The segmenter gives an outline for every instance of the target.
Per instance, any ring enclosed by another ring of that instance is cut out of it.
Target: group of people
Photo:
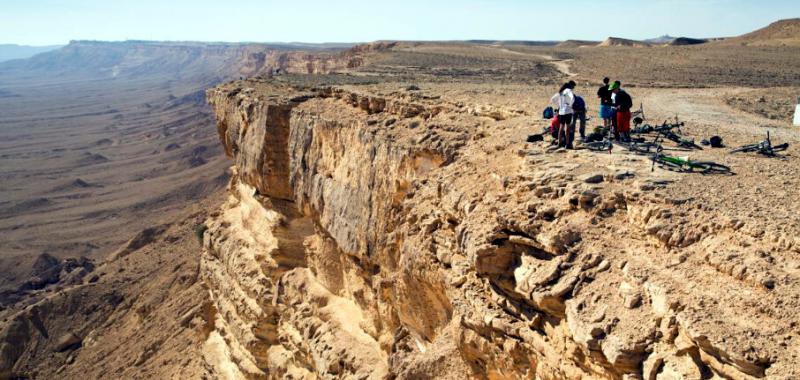
[[[605,128],[611,128],[616,140],[630,141],[630,135],[631,111],[633,104],[631,96],[621,88],[621,82],[618,80],[609,85],[610,79],[606,76],[603,80],[603,85],[597,90],[597,95],[600,100],[600,109],[599,116],[603,119]]]
[[[576,126],[577,124],[582,142],[587,138],[585,128],[587,107],[582,97],[575,94],[574,90],[577,85],[573,80],[563,84],[558,92],[550,100],[551,106],[555,112],[551,129],[554,139],[554,143],[561,147],[574,150],[573,146]],[[600,100],[599,116],[603,119],[603,128],[612,131],[617,141],[623,140],[628,141],[630,136],[631,109],[633,105],[631,96],[621,88],[621,81],[616,81],[610,84],[610,79],[606,77],[603,81],[603,85],[597,90],[597,95]]]

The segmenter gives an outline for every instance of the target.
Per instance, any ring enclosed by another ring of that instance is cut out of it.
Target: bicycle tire
[[[784,143],[772,147],[772,151],[775,152],[779,152],[788,149],[789,145],[789,143]]]
[[[699,169],[699,172],[705,174],[726,174],[731,172],[730,167],[724,165],[709,161],[701,161],[697,162],[692,162],[688,165],[693,172],[695,169]]]
[[[654,152],[658,149],[657,145],[650,143],[630,143],[628,144],[621,144],[628,150],[636,153],[649,154]]]
[[[759,151],[760,149],[760,144],[748,144],[750,145],[745,145],[738,148],[736,148],[730,151],[730,153],[751,152]]]
[[[609,151],[612,147],[612,143],[608,141],[597,141],[593,142],[585,143],[583,146],[588,149],[594,151]]]
[[[648,124],[644,124],[644,125],[637,127],[633,128],[630,133],[638,134],[642,134],[649,133],[654,131],[654,128]]]

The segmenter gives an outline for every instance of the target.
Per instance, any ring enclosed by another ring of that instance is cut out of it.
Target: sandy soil
[[[670,46],[646,48],[624,47],[595,47],[573,48],[541,47],[508,47],[517,51],[527,51],[554,56],[559,59],[575,59],[571,66],[579,75],[580,79],[597,83],[605,76],[623,80],[624,84],[649,87],[709,87],[732,86],[757,87],[796,86],[800,81],[800,70],[793,62],[793,57],[800,54],[800,47],[783,47],[726,45],[721,42],[711,42],[705,44],[689,46]]]
[[[777,87],[773,88],[764,88],[745,90],[733,91],[726,93],[725,98],[726,103],[731,106],[748,112],[757,114],[771,120],[776,120],[783,123],[792,122],[797,102],[796,97],[800,96],[800,87]]]

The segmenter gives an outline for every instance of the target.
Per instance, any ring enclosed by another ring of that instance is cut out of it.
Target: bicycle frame
[[[691,165],[691,161],[687,159],[687,160],[677,157],[669,156],[662,153],[664,149],[660,142],[665,136],[661,133],[659,133],[654,140],[653,144],[657,146],[656,151],[653,155],[652,158],[651,172],[654,171],[654,168],[657,161],[663,161],[678,165],[682,167]]]

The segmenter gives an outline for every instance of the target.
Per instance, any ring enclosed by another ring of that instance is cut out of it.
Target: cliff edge
[[[234,164],[228,200],[206,223],[201,271],[216,309],[213,331],[205,347],[206,361],[230,377],[349,378],[537,378],[541,379],[786,378],[797,376],[798,347],[795,316],[799,310],[796,269],[775,263],[791,263],[800,243],[722,215],[700,200],[676,197],[676,174],[651,173],[649,162],[587,152],[552,154],[519,138],[526,118],[506,109],[460,101],[457,95],[432,96],[392,83],[309,85],[269,79],[255,79],[223,85],[206,92],[216,114],[220,138]]]

